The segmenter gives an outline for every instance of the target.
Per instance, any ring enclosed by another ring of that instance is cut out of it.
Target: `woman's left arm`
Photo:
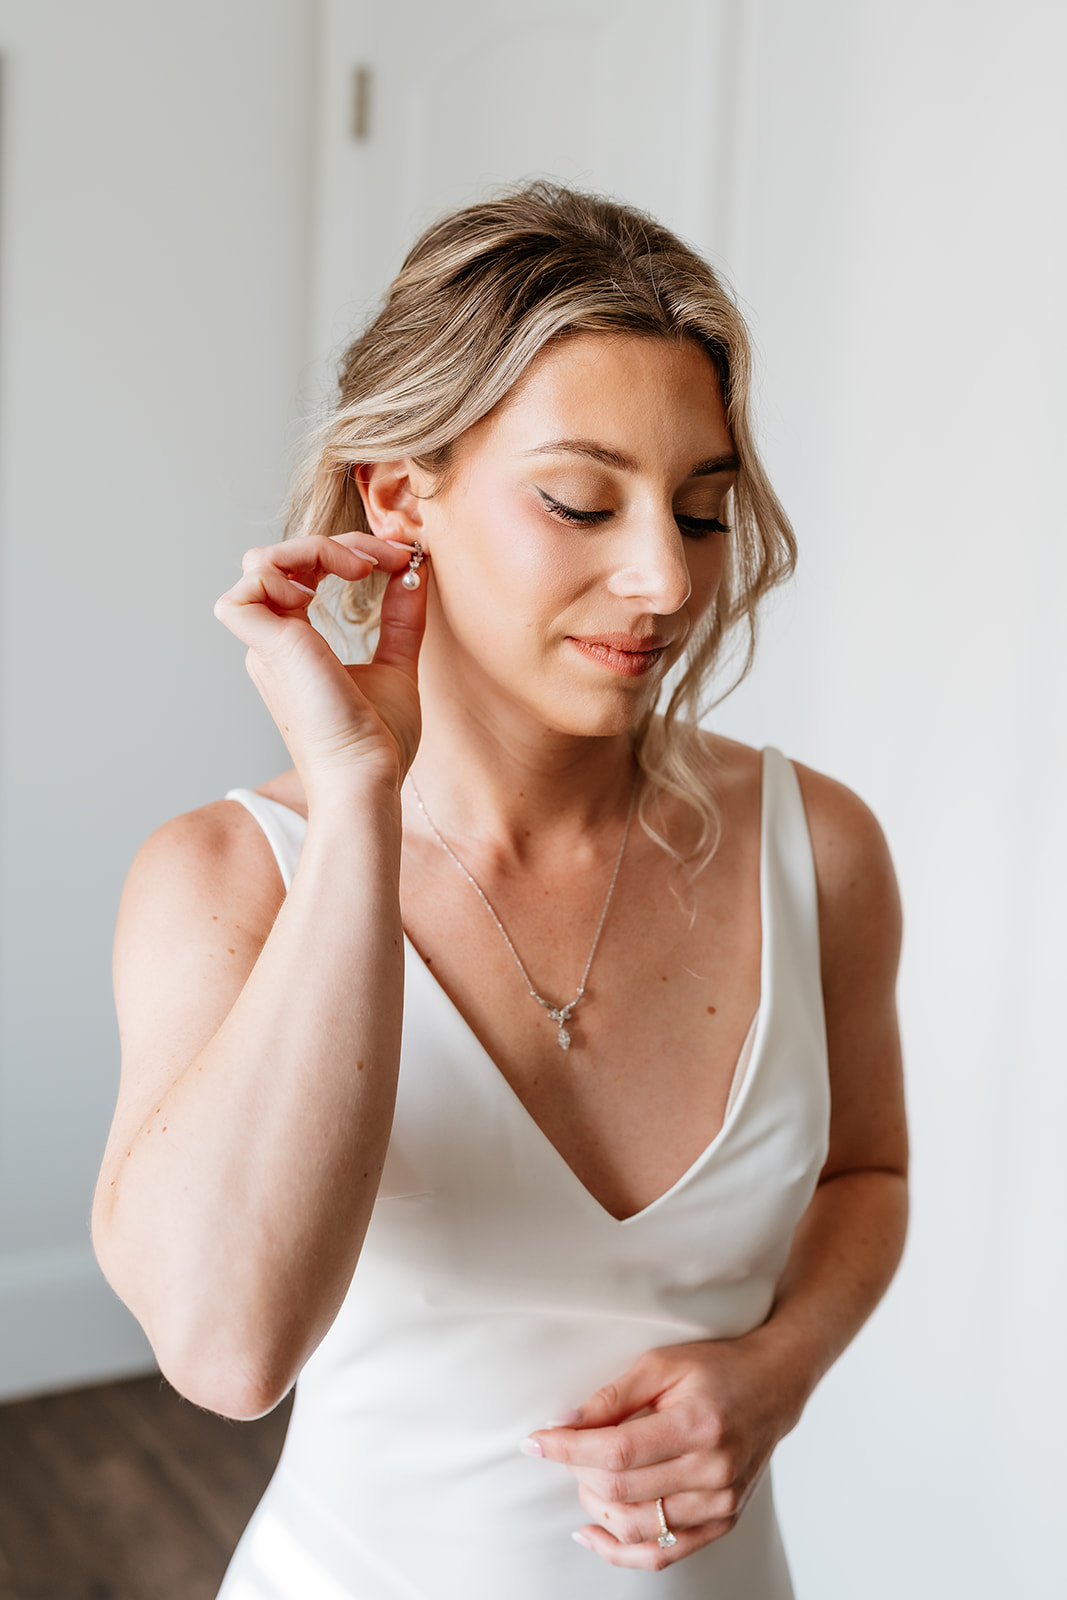
[[[781,1438],[795,1426],[812,1391],[870,1314],[892,1278],[903,1248],[907,1213],[907,1142],[895,992],[901,921],[895,877],[881,830],[868,809],[844,787],[801,767],[799,774],[815,855],[832,1106],[829,1152],[814,1196],[797,1229],[771,1314],[760,1327],[736,1339],[664,1347],[648,1352],[623,1377],[599,1391],[561,1426],[537,1432],[525,1449],[569,1466],[579,1483],[579,1499],[593,1521],[574,1535],[612,1565],[658,1571],[732,1529]],[[659,1497],[676,1541],[660,1547]]]
[[[794,1371],[799,1403],[794,1423],[819,1380],[851,1341],[888,1287],[901,1257],[906,1230],[908,1145],[895,991],[901,939],[901,910],[894,871],[881,829],[868,808],[840,784],[798,766],[813,845],[818,889],[822,974],[830,1070],[831,1107],[829,1152],[813,1199],[797,1230],[771,1317],[752,1337],[778,1366]]]

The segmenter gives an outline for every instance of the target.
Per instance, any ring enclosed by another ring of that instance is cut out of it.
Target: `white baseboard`
[[[152,1372],[157,1367],[145,1334],[106,1282],[87,1243],[80,1246],[43,1248],[0,1257],[0,1400],[10,1400]]]

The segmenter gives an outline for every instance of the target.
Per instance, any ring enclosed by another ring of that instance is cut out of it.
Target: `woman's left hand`
[[[646,1353],[621,1379],[602,1388],[562,1425],[537,1431],[526,1450],[567,1466],[578,1481],[580,1502],[593,1521],[574,1536],[613,1566],[660,1571],[732,1530],[779,1441],[797,1422],[802,1405],[802,1384],[766,1349],[758,1331],[739,1339],[662,1347]],[[663,1500],[665,1518],[676,1542],[661,1548],[657,1499]]]

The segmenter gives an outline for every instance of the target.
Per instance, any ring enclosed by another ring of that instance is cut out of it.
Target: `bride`
[[[773,1449],[884,1291],[903,1247],[906,1151],[894,992],[900,910],[879,826],[859,800],[835,781],[697,726],[708,677],[736,649],[747,666],[759,600],[792,569],[793,538],[751,440],[748,336],[733,302],[702,259],[646,216],[598,198],[539,183],[443,218],[415,245],[377,317],[343,358],[338,400],[297,483],[287,541],[251,552],[216,614],[248,647],[247,667],[289,746],[292,770],[168,823],[139,852],[122,902],[114,965],[123,1050],[121,1090],[94,1207],[94,1239],[106,1275],[145,1327],[165,1376],[192,1401],[234,1419],[264,1414],[300,1379],[283,1459],[223,1583],[226,1600],[635,1594],[776,1600],[791,1593],[766,1471]],[[371,659],[344,666],[320,615],[331,604],[375,640]]]

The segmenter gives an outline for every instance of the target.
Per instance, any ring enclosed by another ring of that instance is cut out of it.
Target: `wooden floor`
[[[234,1423],[202,1411],[183,1400],[158,1376],[0,1406],[0,1600],[213,1600],[235,1544],[274,1468],[288,1422],[289,1402],[256,1423]]]

